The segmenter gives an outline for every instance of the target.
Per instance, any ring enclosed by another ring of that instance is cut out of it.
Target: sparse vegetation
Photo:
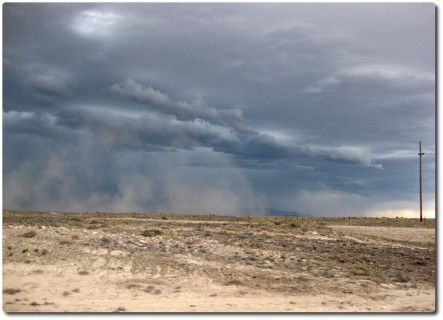
[[[55,214],[23,212],[10,212],[3,217],[4,227],[4,264],[16,263],[26,269],[28,274],[37,278],[51,281],[54,271],[46,266],[60,264],[68,267],[56,269],[62,273],[68,270],[82,276],[76,287],[87,281],[94,282],[106,272],[126,280],[118,284],[118,288],[135,296],[160,295],[178,297],[188,292],[193,285],[192,281],[202,275],[211,280],[212,286],[205,296],[216,296],[216,285],[225,290],[221,297],[230,292],[234,298],[247,293],[251,296],[255,289],[278,295],[351,293],[361,297],[382,287],[396,289],[412,288],[423,289],[435,284],[435,253],[434,230],[427,230],[431,224],[421,225],[414,219],[352,218],[352,225],[348,226],[349,218],[319,218],[249,217],[249,224],[244,217],[225,217],[212,215],[210,223],[204,216],[174,215],[174,220],[164,222],[161,214],[99,214],[91,213],[79,215],[80,222],[72,218],[71,214]],[[56,290],[60,301],[64,295],[82,299],[90,291],[77,288],[72,291],[71,283]],[[21,236],[27,231],[34,231],[37,237],[30,241]],[[413,236],[394,238],[395,233],[400,231]],[[28,297],[32,301],[27,290],[22,289],[19,298]],[[359,228],[358,225],[384,227],[380,228]],[[100,231],[88,231],[92,225]],[[370,234],[371,229],[378,230],[377,234]],[[15,294],[3,291],[6,297]],[[105,218],[107,227],[100,226]],[[22,284],[7,283],[12,287]],[[43,275],[35,270],[41,267]],[[417,229],[404,229],[408,225]],[[109,310],[113,310],[119,305],[113,305]]]
[[[94,213],[90,212],[79,215],[78,213],[51,213],[39,212],[37,216],[35,212],[27,211],[17,211],[5,210],[3,213],[3,222],[16,224],[35,225],[39,226],[44,220],[44,225],[72,227],[79,227],[78,222],[89,222],[89,224],[100,224],[105,219],[111,226],[118,222],[111,219],[114,217],[119,217],[119,223],[123,222],[127,225],[140,225],[140,222],[148,222],[151,220],[160,220],[165,217],[165,213],[132,213]],[[369,217],[351,217],[351,225],[356,226],[379,226],[394,227],[435,228],[435,219],[425,219],[425,223],[420,224],[418,218],[389,218],[383,217],[379,218]],[[349,225],[349,217],[301,217],[295,221],[308,228],[320,222],[327,226],[331,226],[340,225],[345,226]],[[261,225],[270,225],[277,221],[280,222],[285,221],[285,216],[255,216],[249,215],[249,224],[252,228]],[[223,222],[235,222],[247,224],[248,216],[225,216],[213,214],[211,216],[212,221]],[[209,215],[181,214],[174,213],[174,221],[209,221]],[[296,217],[288,218],[286,222],[294,221]],[[285,223],[280,223],[279,226]]]

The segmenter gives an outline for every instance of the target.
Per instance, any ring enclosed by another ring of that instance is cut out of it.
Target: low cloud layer
[[[245,122],[241,110],[233,108],[219,110],[213,107],[208,106],[203,100],[195,100],[191,102],[183,101],[174,101],[167,95],[150,87],[146,87],[129,78],[121,83],[112,85],[109,90],[122,96],[146,105],[150,108],[161,113],[173,115],[178,121],[186,121],[200,119],[215,124],[226,126],[240,132],[253,133],[256,132],[246,127],[244,123]]]
[[[268,208],[320,215],[410,215],[418,209],[418,141],[422,139],[424,148],[423,173],[425,208],[429,216],[435,209],[435,7],[430,4],[67,4],[5,4],[3,12],[3,206],[12,209],[91,211],[162,211],[235,214],[262,214]]]

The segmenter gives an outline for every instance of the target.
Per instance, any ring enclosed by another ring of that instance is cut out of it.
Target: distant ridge
[[[303,214],[296,211],[288,211],[280,210],[272,208],[267,208],[265,209],[265,213],[266,215],[275,216],[290,216],[309,217],[314,217],[313,215]]]

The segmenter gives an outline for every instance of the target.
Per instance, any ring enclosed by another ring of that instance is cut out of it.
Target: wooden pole
[[[423,157],[424,153],[422,153],[421,145],[421,142],[420,140],[419,147],[419,151],[418,155],[420,156],[420,162],[419,160],[420,166],[420,173],[419,177],[420,181],[420,217],[420,224],[423,220],[422,215],[422,155]]]

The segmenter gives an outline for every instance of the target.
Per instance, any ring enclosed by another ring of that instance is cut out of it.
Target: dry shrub
[[[77,273],[80,275],[88,275],[89,273],[90,272],[86,270],[82,270]]]
[[[408,282],[412,279],[411,278],[404,274],[399,271],[398,271],[394,280],[395,282],[399,282],[404,283]]]
[[[3,289],[3,294],[9,294],[13,295],[22,291],[20,289],[8,288],[7,289]]]
[[[102,237],[104,238],[101,238],[101,242],[104,244],[108,244],[112,241],[108,238],[106,237]]]
[[[225,282],[225,285],[243,285],[243,282],[240,280],[235,279],[233,280],[232,280]]]
[[[294,228],[299,228],[301,227],[301,223],[298,221],[294,222],[293,222],[289,225]]]
[[[150,292],[155,289],[155,287],[151,285],[147,286],[144,290],[144,291],[149,293]]]
[[[354,275],[359,276],[370,276],[370,273],[368,269],[364,267],[355,267],[351,269],[351,273]]]
[[[152,230],[144,230],[141,234],[142,236],[147,237],[152,237],[157,236],[162,234],[162,231],[154,229],[150,229]]]
[[[33,230],[30,231],[25,233],[20,236],[27,238],[32,238],[36,236],[38,234]]]
[[[140,288],[140,285],[138,284],[129,284],[125,287],[128,289]]]

